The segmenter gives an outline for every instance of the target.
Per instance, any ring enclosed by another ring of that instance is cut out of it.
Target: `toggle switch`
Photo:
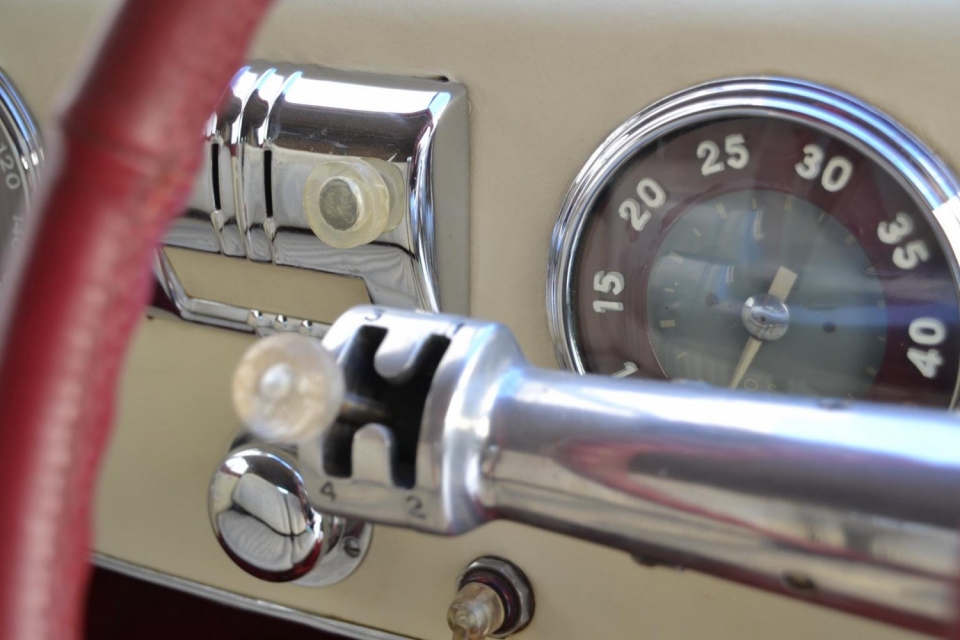
[[[525,574],[511,562],[497,557],[485,556],[472,561],[457,581],[458,591],[447,612],[447,622],[453,633],[453,640],[483,640],[487,638],[506,638],[524,629],[531,621],[534,611],[533,590]]]

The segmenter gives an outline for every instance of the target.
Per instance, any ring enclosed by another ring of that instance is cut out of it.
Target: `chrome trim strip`
[[[926,205],[925,213],[947,251],[956,283],[960,286],[960,216],[956,206],[945,206],[960,193],[960,184],[943,162],[919,140],[890,117],[854,97],[833,89],[798,80],[772,77],[745,77],[713,81],[687,89],[662,99],[636,114],[611,133],[588,160],[575,179],[563,203],[553,231],[549,257],[546,293],[549,325],[559,363],[566,368],[585,373],[576,338],[570,289],[576,255],[584,228],[597,197],[614,174],[639,151],[661,137],[685,127],[721,118],[751,116],[779,118],[803,123],[842,140],[884,167],[918,202]],[[951,404],[956,405],[960,391],[957,387]]]
[[[199,597],[243,610],[270,616],[307,626],[324,632],[333,633],[358,640],[409,640],[410,636],[403,636],[343,621],[317,615],[241,595],[143,567],[100,552],[92,552],[92,561],[96,566],[134,578],[187,593]]]

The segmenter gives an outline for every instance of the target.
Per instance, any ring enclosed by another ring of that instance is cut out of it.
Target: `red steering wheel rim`
[[[255,30],[273,0],[125,0],[73,100],[58,122],[59,157],[33,220],[29,249],[11,272],[0,305],[0,443],[5,449],[0,477],[0,640],[68,640],[81,635],[83,603],[88,576],[91,508],[99,464],[111,430],[117,382],[129,342],[150,293],[153,252],[168,222],[179,213],[198,166],[202,127],[243,58]],[[960,626],[952,634],[960,639]]]
[[[117,380],[131,336],[150,291],[152,253],[168,221],[179,212],[198,165],[202,127],[243,58],[253,34],[272,0],[128,0],[120,9],[74,99],[58,121],[59,158],[34,219],[30,248],[10,275],[14,284],[4,291],[0,373],[0,435],[5,452],[0,475],[0,640],[66,639],[80,635],[84,594],[89,572],[90,515],[98,466],[111,429]]]

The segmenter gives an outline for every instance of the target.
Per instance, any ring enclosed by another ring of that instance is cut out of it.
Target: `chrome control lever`
[[[914,629],[936,633],[952,622],[960,555],[960,425],[952,413],[833,400],[776,397],[710,388],[702,385],[616,379],[537,369],[527,364],[510,332],[501,325],[458,317],[359,306],[335,322],[322,344],[337,357],[346,390],[337,419],[313,427],[313,437],[297,445],[299,469],[316,510],[438,534],[459,534],[496,518],[510,519],[628,551],[644,563],[691,568]]]

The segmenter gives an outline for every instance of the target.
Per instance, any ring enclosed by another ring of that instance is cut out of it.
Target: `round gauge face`
[[[960,312],[952,253],[930,211],[902,179],[858,147],[825,128],[790,118],[751,115],[714,118],[674,129],[633,151],[610,173],[583,214],[570,255],[565,293],[566,330],[581,369],[607,375],[702,381],[719,387],[948,406],[954,401],[960,355]]]

